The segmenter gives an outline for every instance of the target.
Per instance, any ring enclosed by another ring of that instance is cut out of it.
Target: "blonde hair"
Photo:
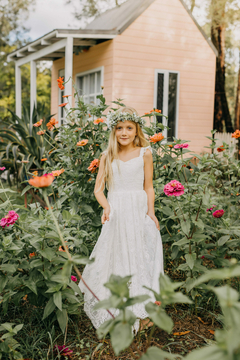
[[[118,159],[118,154],[120,147],[117,141],[116,136],[115,129],[116,131],[116,125],[112,130],[110,136],[107,149],[106,152],[105,164],[104,169],[104,178],[106,185],[107,189],[110,189],[113,184],[113,180],[112,163],[114,159]],[[136,127],[136,130],[137,134],[133,142],[135,147],[145,147],[149,145],[149,143],[146,139],[140,126],[139,123],[135,123]],[[136,113],[134,114],[138,115],[137,111],[134,108],[130,107],[122,107],[115,112],[120,113],[127,113],[131,114]]]

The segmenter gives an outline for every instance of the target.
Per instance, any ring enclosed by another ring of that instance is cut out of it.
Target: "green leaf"
[[[62,213],[63,220],[67,221],[71,219],[72,217],[72,216],[69,211],[65,210],[63,210]]]
[[[63,284],[64,284],[68,285],[70,281],[72,269],[72,261],[68,260],[64,263],[64,265],[62,269],[62,278]]]
[[[149,302],[145,307],[146,311],[148,312],[149,316],[154,323],[160,328],[164,330],[169,333],[171,332],[174,325],[173,321],[172,320],[166,313],[164,309],[163,309],[159,306],[153,303]]]
[[[186,261],[188,265],[191,270],[193,269],[196,258],[196,254],[186,254],[185,257]]]
[[[27,280],[29,281],[25,281],[25,285],[33,292],[37,295],[37,290],[36,283],[31,280]]]
[[[183,232],[187,235],[189,234],[191,224],[189,220],[184,221],[183,219],[181,222],[181,227]]]
[[[165,360],[167,359],[172,360],[180,358],[181,357],[177,354],[175,355],[164,351],[157,347],[149,347],[147,351],[140,359],[141,360]]]
[[[60,291],[57,292],[53,294],[53,299],[54,303],[58,308],[61,312],[62,310],[62,295]]]
[[[96,333],[97,332],[98,339],[101,339],[108,334],[108,333],[112,328],[114,324],[114,319],[111,319],[106,321],[97,329]]]
[[[8,274],[13,274],[16,270],[17,269],[17,265],[9,264],[4,264],[0,266],[0,270],[6,272],[10,273]]]
[[[228,357],[223,347],[223,349],[222,349],[216,345],[211,345],[213,346],[206,346],[202,348],[199,350],[195,350],[186,356],[185,360],[201,360],[205,359],[214,360],[228,360]]]
[[[45,292],[48,293],[53,293],[57,292],[61,289],[63,285],[62,284],[58,284],[53,287],[51,287]]]
[[[231,235],[224,235],[226,236],[222,236],[218,241],[218,245],[221,246],[223,245],[229,240],[230,236]]]
[[[134,337],[132,331],[132,326],[127,323],[118,323],[118,324],[114,326],[110,333],[111,339],[111,343],[114,350],[116,356],[118,356],[120,352],[124,350],[129,347],[132,342]]]
[[[22,197],[26,192],[32,188],[32,186],[31,185],[27,185],[23,190],[21,194]]]
[[[71,281],[70,281],[69,285],[72,289],[72,291],[73,289],[75,293],[78,293],[82,298],[82,293],[79,287],[75,282]]]
[[[140,295],[138,296],[133,297],[135,298],[130,298],[126,301],[125,305],[128,306],[133,306],[134,304],[141,303],[149,299],[151,297],[147,295]]]
[[[55,305],[53,301],[53,300],[52,296],[48,302],[45,307],[43,316],[43,320],[51,314],[54,310],[56,306]]]
[[[57,311],[56,313],[58,322],[61,329],[62,333],[64,333],[67,325],[68,319],[67,311],[66,309],[62,309],[62,311],[58,310]]]

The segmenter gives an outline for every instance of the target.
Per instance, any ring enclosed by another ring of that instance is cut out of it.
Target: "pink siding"
[[[179,0],[156,0],[123,33],[112,40],[93,47],[87,52],[73,57],[73,78],[78,73],[104,66],[104,93],[108,103],[117,98],[123,98],[125,103],[134,107],[141,115],[152,109],[154,105],[154,77],[155,69],[167,70],[180,72],[179,118],[178,127],[178,138],[192,141],[190,149],[197,152],[206,151],[205,147],[210,142],[204,137],[209,135],[212,128],[213,119],[215,72],[215,54]],[[58,112],[58,89],[56,83],[58,75],[58,70],[64,68],[64,58],[54,62],[52,73],[52,113]]]
[[[204,137],[209,135],[212,128],[213,120],[215,73],[215,54],[179,0],[157,0],[119,36],[114,39],[114,59],[113,98],[121,97],[128,104],[136,108],[141,115],[152,109],[154,96],[154,75],[155,69],[180,71],[180,88],[178,134],[178,138],[192,140],[191,149],[198,152],[205,151],[204,147],[210,142]]]

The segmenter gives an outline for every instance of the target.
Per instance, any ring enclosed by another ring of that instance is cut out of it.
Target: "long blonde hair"
[[[107,189],[110,189],[113,184],[113,180],[112,163],[114,159],[119,159],[118,154],[120,147],[117,141],[116,134],[115,132],[116,126],[112,129],[110,136],[106,153],[105,163],[104,178],[106,185]],[[134,146],[139,147],[145,147],[149,145],[149,143],[146,139],[140,126],[138,123],[134,123],[136,124],[136,130],[137,134],[134,140]],[[137,116],[138,114],[137,112],[134,108],[130,107],[122,107],[115,112],[118,113],[128,113],[132,115],[134,112]]]

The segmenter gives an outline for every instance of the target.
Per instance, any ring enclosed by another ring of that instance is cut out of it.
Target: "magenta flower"
[[[73,276],[71,276],[71,280],[74,282],[77,282],[77,277]]]
[[[177,180],[173,180],[164,186],[164,191],[165,195],[170,196],[180,196],[184,194],[184,190],[185,190],[184,186],[178,181]]]
[[[58,348],[58,350],[61,355],[66,356],[70,355],[74,352],[73,351],[69,349],[69,348],[64,345],[61,346],[55,345],[56,352]]]
[[[213,205],[212,207],[207,209],[206,212],[211,211],[217,206]]]
[[[7,167],[0,167],[0,171],[4,171],[6,168]]]
[[[205,258],[204,254],[202,257],[201,255],[201,259],[204,259]]]
[[[4,227],[3,228],[7,225],[8,228],[9,226],[14,224],[17,220],[19,216],[15,211],[9,211],[5,218],[2,218],[0,222],[0,226]]]
[[[212,213],[213,217],[217,218],[221,218],[224,214],[226,212],[222,209],[218,210],[216,210],[213,214]]]
[[[189,144],[185,143],[183,144],[177,144],[173,147],[176,149],[188,148],[189,146]]]

